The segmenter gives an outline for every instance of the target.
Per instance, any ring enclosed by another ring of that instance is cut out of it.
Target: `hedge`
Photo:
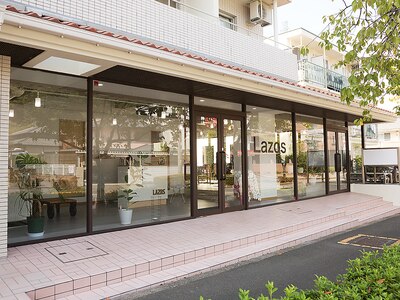
[[[239,300],[305,300],[312,299],[331,300],[336,299],[341,300],[345,299],[354,300],[371,299],[375,300],[384,299],[400,299],[400,246],[397,245],[389,247],[385,247],[382,251],[362,251],[361,256],[353,260],[348,260],[348,267],[345,274],[339,275],[335,281],[332,281],[323,276],[317,276],[314,284],[314,288],[309,290],[301,290],[291,284],[284,289],[284,296],[277,298],[273,297],[277,290],[272,282],[267,282],[265,286],[267,291],[266,295],[261,294],[257,297],[251,296],[250,291],[241,289],[239,291]],[[205,300],[201,296],[200,300]]]

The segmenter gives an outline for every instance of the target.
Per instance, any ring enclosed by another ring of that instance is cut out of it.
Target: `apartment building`
[[[294,45],[284,46],[276,39],[272,46],[264,42],[261,26],[272,26],[279,6],[291,4],[289,0],[248,1],[188,0],[83,1],[71,0],[15,0],[1,1],[0,60],[1,87],[0,108],[0,181],[0,254],[4,256],[10,246],[173,221],[349,191],[350,180],[349,126],[363,111],[356,105],[347,106],[341,103],[337,92],[340,88],[338,77],[327,76],[319,86],[312,85],[307,67],[301,70],[306,77],[299,77],[299,55]],[[372,115],[377,122],[394,120],[393,114],[375,108]],[[28,228],[28,222],[40,215],[36,229]],[[316,58],[311,62],[319,66]]]

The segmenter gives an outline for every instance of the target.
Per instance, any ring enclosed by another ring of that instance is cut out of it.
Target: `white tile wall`
[[[262,36],[263,32],[262,27],[258,25],[251,24],[249,21],[250,17],[249,10],[249,6],[244,4],[239,0],[219,0],[220,10],[221,10],[236,17],[236,24],[241,27],[246,29],[255,34]]]
[[[9,101],[10,79],[10,75],[11,69],[10,65],[11,61],[10,57],[0,56],[0,257],[3,257],[7,256],[7,232],[8,210],[8,149],[9,111]]]
[[[44,14],[74,21],[83,24],[87,23],[99,28],[107,27],[108,30],[116,32],[121,31],[129,34],[156,41],[160,44],[167,44],[209,57],[228,62],[235,65],[242,66],[294,81],[298,80],[297,67],[297,58],[289,51],[284,51],[264,43],[258,39],[223,27],[218,23],[213,23],[187,13],[152,0],[46,0],[14,0],[13,2],[28,5],[27,9],[40,11]],[[235,14],[246,14],[245,8],[239,9],[237,4],[226,5],[226,1],[222,1],[222,8]],[[246,16],[242,17],[238,20],[243,24]]]

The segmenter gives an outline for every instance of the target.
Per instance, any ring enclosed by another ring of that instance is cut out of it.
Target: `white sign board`
[[[136,166],[124,167],[120,166],[122,167],[118,167],[118,178],[119,183],[127,183],[128,188],[132,189],[134,192],[132,201],[144,201],[151,200],[168,199],[168,166]]]
[[[397,166],[399,163],[398,159],[398,155],[399,149],[397,148],[383,148],[379,149],[363,149],[363,162],[365,166]]]

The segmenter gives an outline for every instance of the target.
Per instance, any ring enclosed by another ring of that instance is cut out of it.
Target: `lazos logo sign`
[[[282,154],[286,153],[287,149],[286,148],[286,144],[285,142],[281,142],[261,141],[260,143],[260,147],[258,148],[257,146],[256,137],[253,137],[254,145],[254,152],[257,153],[273,153],[277,154],[282,153]]]
[[[153,191],[153,195],[165,195],[166,192],[165,189],[154,189]]]

